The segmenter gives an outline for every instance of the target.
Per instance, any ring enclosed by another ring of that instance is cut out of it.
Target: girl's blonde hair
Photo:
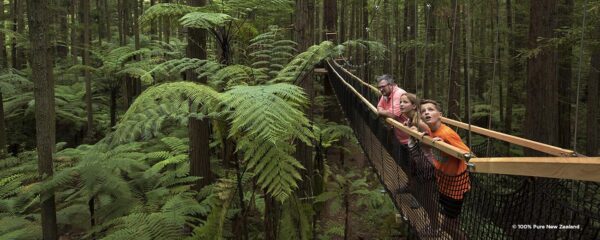
[[[406,93],[402,95],[405,95],[415,108],[415,109],[410,112],[409,112],[407,117],[411,120],[411,126],[418,126],[419,121],[421,121],[420,112],[421,107],[420,106],[420,99],[414,94],[410,93]]]

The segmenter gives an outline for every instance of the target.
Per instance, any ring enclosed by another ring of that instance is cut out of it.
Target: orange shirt
[[[470,181],[468,173],[464,173],[467,169],[467,165],[465,161],[441,152],[442,157],[448,159],[444,161],[436,160],[434,162],[434,167],[443,173],[441,174],[436,174],[439,189],[442,194],[455,199],[462,199],[465,192],[470,191]],[[459,135],[453,130],[444,124],[442,124],[437,130],[432,132],[431,138],[437,137],[441,138],[444,142],[465,151],[469,151],[469,149],[462,141]]]

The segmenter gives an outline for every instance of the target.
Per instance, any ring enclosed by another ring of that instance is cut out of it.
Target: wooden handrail
[[[407,127],[395,120],[391,118],[386,118],[385,121],[394,127],[399,129],[404,132],[420,140],[421,142],[433,147],[454,157],[464,160],[468,160],[470,156],[471,156],[469,152],[464,151],[444,142],[438,141],[433,141],[433,139],[425,135],[420,132],[413,130]],[[356,96],[360,98],[374,114],[377,114],[377,108],[373,105],[339,75],[339,73],[328,63],[334,74],[336,74],[341,82],[347,86]]]
[[[471,125],[470,130],[473,132],[486,136],[490,137],[517,145],[535,150],[555,156],[570,157],[575,156],[575,152],[571,150],[564,149],[546,144],[514,136],[499,132],[476,126]],[[469,125],[449,118],[442,117],[442,122],[457,127],[467,130],[469,130]]]
[[[582,158],[578,157],[504,157],[500,158],[471,158],[469,163],[471,172],[480,173],[528,176],[567,179],[600,182],[600,157],[586,157]]]
[[[471,125],[470,130],[475,133],[496,139],[507,142],[523,147],[532,149],[541,152],[555,156],[568,157],[578,156],[574,151],[557,147],[527,139],[499,132],[476,126]],[[381,94],[379,90],[373,86],[365,82],[361,79],[351,73],[347,71],[337,63],[334,60],[334,64],[339,67],[357,81],[362,84],[370,88],[370,89],[378,94]],[[457,127],[467,130],[469,130],[469,124],[468,124],[448,118],[442,117],[442,122]]]

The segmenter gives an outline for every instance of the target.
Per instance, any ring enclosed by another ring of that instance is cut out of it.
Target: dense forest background
[[[325,76],[312,71],[324,60],[335,59],[372,84],[377,75],[392,74],[403,89],[442,102],[447,117],[595,156],[599,153],[600,23],[600,1],[544,0],[537,1],[485,0],[212,0],[1,0],[0,14],[0,239],[99,239],[225,239],[342,239],[382,239],[406,235],[406,225],[395,219],[395,209],[365,162],[351,129],[345,125]],[[527,154],[501,144],[497,147],[509,155]]]

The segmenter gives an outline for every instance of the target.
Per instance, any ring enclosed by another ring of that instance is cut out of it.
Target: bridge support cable
[[[327,63],[331,83],[344,113],[373,169],[397,208],[408,221],[412,231],[420,239],[456,239],[461,235],[470,239],[565,239],[569,237],[576,239],[600,239],[600,186],[599,182],[575,180],[577,175],[586,175],[579,172],[562,172],[558,169],[575,169],[573,161],[578,160],[582,162],[579,166],[581,172],[599,165],[595,158],[580,158],[550,157],[544,159],[510,158],[485,158],[485,146],[479,158],[469,158],[476,167],[456,175],[449,175],[434,168],[432,159],[443,160],[448,155],[465,160],[469,160],[467,153],[440,142],[428,142],[428,139],[390,119],[385,120],[378,118],[373,104],[377,102],[378,94],[373,94],[372,86],[356,80],[354,76],[332,62]],[[411,148],[400,144],[393,133],[397,129],[406,132],[421,142]],[[466,192],[462,198],[462,208],[457,208],[458,202],[446,196]],[[447,221],[443,216],[455,215],[457,221]],[[562,159],[564,163],[563,168],[552,165]],[[411,200],[419,203],[415,209],[411,207]],[[529,169],[515,170],[514,165]],[[528,159],[534,165],[526,165]],[[549,165],[553,170],[544,170]],[[544,177],[538,177],[541,171]],[[548,171],[555,171],[549,176]],[[513,176],[518,174],[527,176]]]

